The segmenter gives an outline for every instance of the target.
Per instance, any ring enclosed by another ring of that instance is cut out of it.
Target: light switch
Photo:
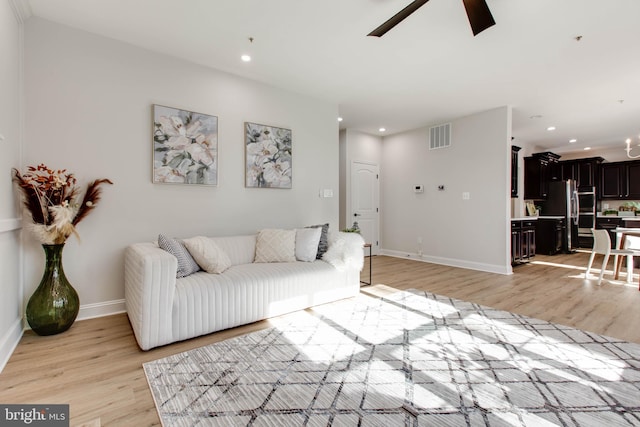
[[[333,190],[331,189],[324,189],[323,192],[323,197],[326,198],[332,198],[333,196]]]
[[[470,193],[468,192],[463,192],[462,195],[462,199],[465,200],[469,200],[470,198]]]

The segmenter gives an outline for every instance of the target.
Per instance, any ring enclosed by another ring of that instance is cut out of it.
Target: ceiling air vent
[[[429,145],[430,150],[443,148],[450,147],[451,143],[451,124],[447,123],[442,125],[431,127],[429,131],[430,132]]]

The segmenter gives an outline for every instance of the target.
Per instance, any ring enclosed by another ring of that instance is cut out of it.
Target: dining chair
[[[611,240],[608,231],[605,229],[595,229],[591,229],[594,239],[593,248],[589,260],[585,276],[585,278],[588,278],[594,259],[596,254],[602,254],[604,257],[598,280],[598,285],[600,285],[609,259],[610,255],[619,255],[627,257],[627,271],[628,277],[631,277],[633,270],[633,257],[635,253],[633,250],[625,249],[611,249]]]
[[[616,248],[633,251],[634,256],[640,256],[640,228],[630,228],[618,227],[615,229],[617,238]],[[616,267],[614,279],[618,279],[620,268],[621,270],[622,257],[615,262]],[[629,283],[633,282],[632,275],[627,277]],[[639,282],[639,291],[640,289],[640,280]]]

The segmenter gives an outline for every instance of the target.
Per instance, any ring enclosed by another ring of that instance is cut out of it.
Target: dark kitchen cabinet
[[[511,223],[511,258],[512,264],[516,264],[530,260],[536,253],[536,220],[513,220]]]
[[[609,163],[601,165],[600,171],[601,183],[599,189],[599,195],[601,199],[620,199],[624,197],[625,190],[624,185],[624,167],[622,163]]]
[[[548,182],[561,180],[562,174],[558,160],[560,156],[550,152],[536,153],[531,156],[524,159],[524,198],[527,200],[546,200],[548,192]]]
[[[627,198],[631,200],[640,200],[640,161],[634,161],[632,162],[628,162],[626,169],[627,177]]]
[[[570,179],[576,181],[578,187],[594,187],[598,185],[599,169],[600,164],[605,160],[601,157],[594,157],[592,158],[588,158],[564,161],[559,162],[562,180],[568,180]]]
[[[616,242],[616,237],[615,228],[623,226],[623,219],[616,217],[603,217],[598,217],[596,220],[596,229],[606,229],[609,233],[612,248],[615,248]]]
[[[559,253],[563,250],[563,239],[566,228],[564,219],[546,218],[541,218],[537,219],[536,230],[536,251],[541,254],[552,255]]]
[[[604,163],[600,166],[600,178],[599,195],[600,199],[636,200],[640,199],[640,161],[627,161],[623,162]]]
[[[522,148],[517,146],[512,145],[511,148],[511,198],[518,198],[518,173],[519,157],[518,153]]]
[[[521,221],[512,221],[511,226],[511,265],[517,264],[521,260],[522,246]]]
[[[577,162],[577,175],[576,179],[578,183],[578,187],[593,187],[597,186],[598,182],[598,178],[599,166],[605,160],[601,157],[595,157],[597,158],[581,159]]]

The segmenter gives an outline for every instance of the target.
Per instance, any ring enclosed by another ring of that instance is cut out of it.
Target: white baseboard
[[[0,372],[4,371],[3,370],[20,341],[22,337],[23,333],[22,319],[16,319],[5,335],[0,339]]]
[[[474,262],[463,260],[431,256],[399,251],[385,249],[381,249],[380,254],[394,257],[414,260],[448,266],[487,272],[508,275],[513,274],[511,266],[504,266],[481,263]]]
[[[81,305],[78,316],[76,320],[79,321],[121,313],[125,312],[125,299],[115,300],[91,304]]]

